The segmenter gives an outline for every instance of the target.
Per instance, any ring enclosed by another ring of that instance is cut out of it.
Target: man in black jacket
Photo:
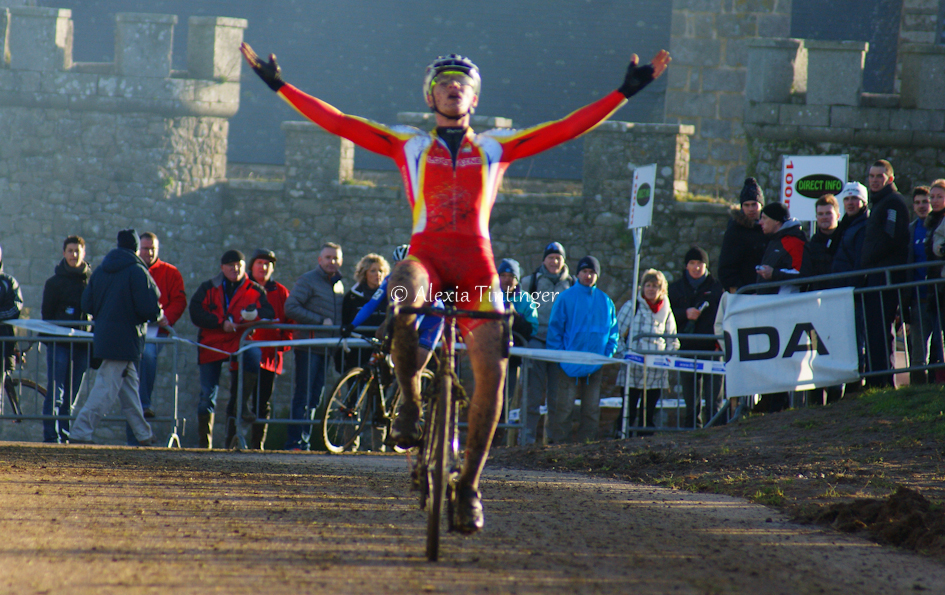
[[[695,245],[685,254],[686,265],[681,278],[668,285],[668,293],[678,332],[682,334],[694,334],[715,335],[714,324],[724,288],[708,271],[709,260],[706,251]],[[709,409],[709,417],[718,410],[718,401],[722,376],[709,374],[697,374],[693,372],[679,372],[686,408],[683,427],[701,427],[708,419],[703,419],[702,404],[704,400]],[[715,339],[690,339],[680,339],[680,351],[717,351]],[[699,399],[694,398],[698,392]]]
[[[119,231],[117,247],[108,253],[98,268],[94,271],[82,296],[82,310],[90,314],[95,321],[93,347],[94,356],[102,360],[94,385],[84,406],[78,413],[70,435],[70,443],[91,443],[93,430],[117,400],[140,445],[145,446],[154,442],[150,426],[145,419],[138,394],[139,380],[137,369],[144,349],[147,323],[159,320],[163,315],[159,302],[160,293],[147,268],[138,255],[139,237],[134,229]]]
[[[754,178],[747,178],[740,195],[740,208],[731,210],[731,217],[724,235],[719,260],[719,279],[725,289],[733,293],[739,288],[756,282],[756,266],[760,265],[767,243],[759,221],[764,200],[763,193]]]
[[[869,168],[868,181],[873,205],[865,227],[861,263],[861,269],[884,268],[907,263],[909,250],[909,213],[904,197],[898,192],[894,182],[894,173],[891,164],[885,160],[878,160]],[[866,322],[869,372],[889,371],[891,367],[892,327],[899,305],[899,292],[894,290],[868,292],[864,294],[864,311]],[[894,386],[894,376],[891,372],[866,377],[866,385],[872,387],[885,387]],[[885,271],[867,275],[866,287],[881,287],[887,285]],[[905,282],[907,278],[906,270],[891,272],[891,280],[893,284]]]
[[[82,295],[91,274],[91,268],[85,260],[85,242],[82,237],[73,235],[66,238],[63,243],[63,258],[55,268],[54,275],[47,280],[44,286],[41,314],[43,320],[60,321],[86,321],[90,318],[81,308]],[[89,365],[89,349],[85,343],[49,342],[46,352],[48,384],[43,406],[43,415],[71,416],[73,404]],[[69,433],[69,419],[43,421],[43,441],[49,443],[67,442]]]

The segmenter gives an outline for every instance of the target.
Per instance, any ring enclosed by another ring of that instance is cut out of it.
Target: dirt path
[[[572,475],[492,469],[483,484],[488,530],[475,538],[445,537],[439,564],[428,564],[423,557],[424,518],[408,491],[405,457],[217,453],[96,447],[54,447],[0,444],[0,592],[9,594],[160,593],[626,593],[866,593],[945,592],[945,567],[924,558],[902,554],[816,527],[791,524],[770,509],[723,496],[687,493]]]

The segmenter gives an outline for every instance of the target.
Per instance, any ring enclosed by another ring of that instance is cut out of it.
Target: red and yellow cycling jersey
[[[490,248],[487,255],[482,247],[489,247],[489,219],[504,172],[513,161],[532,156],[575,138],[597,126],[626,102],[624,94],[615,91],[559,120],[518,131],[497,129],[477,134],[468,128],[458,150],[455,161],[445,141],[435,131],[427,132],[408,126],[389,127],[361,118],[345,114],[328,104],[286,83],[277,93],[304,116],[329,132],[350,140],[358,146],[393,159],[401,173],[412,213],[411,257],[421,262],[442,287],[433,287],[434,291],[457,289],[461,295],[478,295],[485,278],[493,288],[498,288],[498,279]],[[483,310],[502,310],[502,302],[489,299],[486,291],[484,299],[472,304],[456,304],[460,308]],[[476,261],[475,275],[471,267],[456,267],[455,260]],[[423,254],[414,255],[414,247],[424,246]],[[444,240],[451,246],[445,250]],[[439,244],[440,250],[431,249]]]

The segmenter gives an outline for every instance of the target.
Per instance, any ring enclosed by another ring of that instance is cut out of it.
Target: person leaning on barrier
[[[343,253],[340,245],[328,242],[323,245],[318,257],[318,266],[300,277],[291,290],[285,305],[286,315],[298,324],[331,326],[341,323],[341,317],[344,289],[341,279],[340,269],[343,263]],[[310,348],[300,347],[295,349],[295,385],[290,414],[292,420],[310,419],[318,407],[325,380],[326,352],[323,348],[315,347]],[[288,425],[285,450],[310,450],[311,425]],[[308,333],[312,337],[316,337],[315,333]]]
[[[362,307],[371,300],[373,296],[390,273],[391,267],[388,261],[379,254],[371,253],[361,258],[355,267],[354,275],[356,284],[344,295],[342,306],[341,325],[345,326],[350,324],[357,316]],[[371,349],[354,348],[346,353],[340,352],[336,354],[336,367],[340,373],[351,368],[361,366],[370,358]],[[386,318],[386,298],[383,307],[375,310],[373,314],[362,323],[367,326],[380,326]]]
[[[229,354],[237,352],[245,327],[258,319],[272,319],[275,314],[263,287],[248,277],[245,270],[245,256],[238,250],[232,249],[225,252],[220,260],[220,273],[199,286],[190,301],[189,312],[193,324],[199,328],[198,343],[214,349],[198,349],[198,360],[200,379],[200,394],[198,406],[198,436],[200,448],[211,449],[215,410],[222,366],[226,362],[230,362],[231,376],[231,394],[227,409],[228,417],[235,417],[238,379],[237,364]],[[255,391],[260,370],[261,350],[253,346],[242,353],[243,385],[241,418],[248,423],[254,422],[256,417],[250,408],[251,398]],[[235,431],[235,423],[227,423],[228,439]]]
[[[699,246],[692,246],[684,258],[686,264],[681,277],[668,286],[668,296],[679,334],[715,335],[714,324],[724,289],[722,285],[708,270],[709,261],[707,252]],[[680,371],[679,376],[686,408],[682,426],[688,428],[700,427],[718,411],[722,375]],[[713,339],[681,338],[678,343],[681,351],[718,351],[718,343]],[[703,414],[703,401],[708,408],[708,416]]]
[[[575,284],[567,266],[565,248],[558,242],[551,242],[545,247],[542,262],[534,273],[521,280],[522,291],[528,293],[536,304],[538,327],[529,340],[528,347],[532,349],[545,349],[548,326],[555,298]],[[557,401],[557,363],[528,358],[526,362],[528,378],[527,394],[525,400],[527,410],[527,425],[524,435],[524,444],[532,444],[536,440],[541,404]],[[548,425],[546,417],[546,430]]]
[[[832,270],[834,251],[834,244],[839,241],[840,234],[838,233],[839,215],[840,208],[836,197],[831,194],[825,194],[815,201],[816,229],[814,234],[807,243],[804,248],[801,272],[801,277],[810,277],[830,274]],[[804,291],[811,291],[829,288],[829,282],[816,282],[805,286]]]
[[[519,347],[526,347],[530,338],[538,331],[537,305],[528,293],[523,291],[519,282],[521,271],[518,261],[511,259],[503,259],[497,267],[503,304],[511,307],[513,314],[513,323],[512,327],[514,346]],[[510,356],[507,374],[507,390],[509,395],[513,394],[516,387],[518,370],[521,363],[521,358],[516,356]]]
[[[146,446],[153,443],[154,437],[150,426],[144,417],[138,392],[138,367],[144,347],[147,324],[159,320],[163,315],[159,302],[160,292],[138,254],[139,238],[134,228],[118,232],[117,247],[109,252],[91,276],[82,296],[82,309],[94,318],[93,356],[101,360],[94,384],[84,405],[78,412],[69,437],[71,443],[91,443],[93,431],[118,400],[139,445]]]
[[[863,269],[884,268],[905,264],[908,260],[909,244],[909,214],[904,197],[895,188],[893,166],[887,160],[878,160],[869,168],[868,179],[873,206],[864,229],[863,247],[860,264]],[[899,291],[895,289],[881,291],[870,291],[863,294],[864,310],[868,348],[867,352],[868,368],[870,372],[888,372],[883,374],[866,376],[867,387],[895,387],[891,358],[894,337],[892,329],[899,307]],[[867,274],[866,288],[887,286],[887,275],[892,284],[904,283],[908,278],[906,271],[889,271]]]
[[[680,348],[679,338],[668,339],[662,337],[638,337],[642,334],[678,334],[676,319],[669,299],[667,282],[663,273],[655,269],[647,269],[640,279],[640,294],[623,305],[617,315],[618,331],[626,351],[638,352],[645,351],[674,351]],[[655,427],[656,405],[663,391],[669,388],[668,371],[664,369],[648,368],[633,362],[628,376],[625,366],[621,366],[616,383],[620,387],[628,387],[628,415],[630,426],[636,426],[638,409],[642,414],[641,427]],[[644,409],[644,389],[646,389]]]
[[[159,259],[160,241],[154,232],[145,232],[140,235],[139,256],[148,268],[149,273],[161,292],[160,302],[164,315],[157,323],[158,328],[157,337],[165,337],[169,334],[166,329],[172,327],[187,308],[187,302],[182,275],[176,267]],[[155,413],[152,407],[152,395],[156,377],[157,357],[164,347],[164,343],[150,343],[146,342],[139,369],[139,394],[145,418],[153,418]],[[129,425],[126,430],[128,444],[133,446],[137,443]]]
[[[727,291],[734,293],[738,288],[754,283],[756,279],[756,268],[761,262],[767,242],[759,222],[761,208],[764,204],[764,197],[761,189],[754,178],[747,178],[740,194],[740,207],[731,209],[731,217],[723,237],[719,261],[719,279]]]
[[[930,350],[930,342],[937,334],[940,339],[940,334],[934,332],[933,327],[938,325],[930,315],[928,298],[930,289],[927,285],[911,288],[905,298],[902,315],[908,338],[909,359],[910,367],[929,365],[931,352],[937,354],[941,352],[940,341],[937,347]],[[929,186],[916,186],[912,193],[912,205],[915,218],[909,225],[910,248],[907,262],[911,264],[928,262],[925,241],[928,236],[925,223],[931,211],[930,190]],[[924,384],[928,382],[927,370],[910,371],[910,385]],[[912,269],[912,280],[918,282],[927,280],[929,271],[928,267]],[[932,355],[935,364],[941,361],[940,356]],[[938,192],[945,192],[942,188]]]
[[[45,282],[41,310],[42,319],[52,321],[87,321],[91,318],[81,309],[82,295],[91,275],[92,268],[85,260],[85,242],[82,237],[74,235],[66,238],[63,243],[63,258],[55,267],[53,276]],[[43,415],[71,416],[74,403],[89,365],[89,350],[87,344],[58,342],[53,339],[47,344],[46,355],[48,384],[43,406]],[[70,420],[43,420],[43,441],[47,443],[65,443],[68,439]]]
[[[802,266],[804,247],[807,242],[807,237],[798,220],[790,216],[789,209],[781,203],[775,202],[767,205],[763,208],[760,223],[768,242],[761,263],[757,269],[758,283],[766,283],[778,281],[785,283],[779,288],[760,290],[759,293],[795,293],[799,291],[798,285],[792,282],[799,280]]]
[[[286,346],[261,348],[261,356],[258,389],[253,395],[252,410],[257,414],[257,420],[252,427],[249,448],[261,451],[264,447],[268,426],[262,421],[270,418],[271,410],[271,399],[276,375],[281,374],[283,370],[283,353],[292,347]],[[266,298],[274,310],[273,323],[292,324],[292,320],[285,316],[285,305],[289,292],[285,286],[272,279],[277,259],[275,253],[269,250],[257,249],[250,259],[248,268],[251,279],[263,287],[266,292]],[[293,337],[292,331],[287,329],[277,329],[263,327],[254,331],[252,339],[256,341],[291,341]]]
[[[600,262],[593,256],[585,256],[578,263],[578,282],[560,295],[554,304],[548,328],[547,349],[593,353],[609,357],[613,356],[620,341],[614,304],[608,295],[596,287],[600,272]],[[551,443],[569,442],[572,438],[571,415],[576,398],[581,400],[580,422],[576,440],[580,442],[597,439],[600,412],[599,405],[602,374],[601,365],[562,363],[558,365],[558,399],[548,402],[548,436]]]

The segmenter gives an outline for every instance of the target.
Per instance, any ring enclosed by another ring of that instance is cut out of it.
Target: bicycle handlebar
[[[502,320],[512,317],[512,312],[489,312],[465,310],[461,310],[452,304],[445,304],[442,308],[430,306],[413,307],[407,306],[401,306],[397,304],[391,304],[390,309],[393,316],[397,316],[401,314],[417,314],[430,315],[445,318],[465,318],[495,320]]]

